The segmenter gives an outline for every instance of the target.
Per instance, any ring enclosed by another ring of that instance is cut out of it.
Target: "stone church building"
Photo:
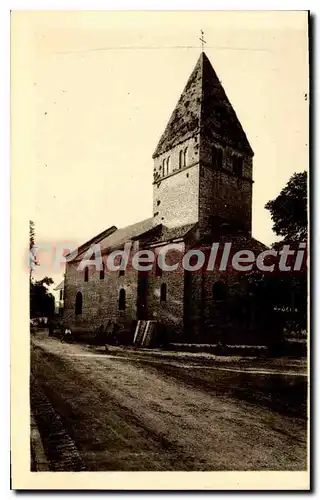
[[[246,280],[243,274],[227,271],[163,271],[156,263],[150,271],[137,271],[131,268],[124,271],[97,270],[92,266],[78,271],[79,263],[90,246],[98,243],[104,256],[132,241],[135,249],[151,249],[156,252],[168,243],[180,243],[186,251],[193,248],[209,250],[214,242],[232,242],[233,251],[244,249],[259,252],[266,248],[251,236],[252,218],[253,152],[245,133],[207,56],[202,52],[154,152],[153,209],[152,217],[124,228],[111,227],[79,247],[77,256],[66,264],[64,299],[64,320],[73,328],[93,330],[111,320],[129,331],[138,319],[152,319],[164,327],[170,341],[212,343],[219,340],[237,344],[262,342],[256,316],[241,299],[246,292]]]

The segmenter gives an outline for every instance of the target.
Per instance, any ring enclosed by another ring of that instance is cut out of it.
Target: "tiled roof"
[[[188,224],[180,226],[170,228],[162,225],[157,226],[153,232],[146,236],[142,235],[141,239],[145,245],[153,245],[158,243],[169,242],[177,239],[184,238],[197,224],[193,222],[192,224]]]
[[[217,231],[213,232],[211,236],[207,235],[199,244],[202,246],[210,246],[216,242],[222,245],[226,243],[230,243],[243,250],[251,250],[255,252],[261,252],[269,248],[259,241],[252,237],[248,235],[239,233],[222,233]]]
[[[114,226],[111,228],[115,228],[111,233],[109,229],[94,237],[85,244],[78,248],[78,253],[74,252],[74,259],[69,259],[77,261],[81,259],[90,246],[99,243],[101,254],[106,253],[115,249],[120,248],[127,242],[131,240],[137,239],[138,236],[152,229],[155,225],[154,218],[152,217],[119,229]]]
[[[78,256],[84,253],[91,245],[99,243],[102,240],[117,230],[116,226],[112,226],[98,234],[78,247],[76,251],[73,251],[66,255],[66,257],[70,257],[69,258],[69,260],[74,260]],[[70,258],[73,255],[73,259]]]
[[[113,233],[98,241],[94,238],[91,240],[93,244],[99,242],[102,255],[123,247],[126,242],[141,240],[145,246],[166,241],[171,241],[179,238],[183,238],[197,224],[189,224],[177,227],[169,228],[156,223],[153,217],[141,221],[132,225],[117,229]],[[84,250],[78,253],[75,260],[78,260],[89,247],[85,246]]]
[[[145,233],[155,227],[155,219],[152,217],[131,225],[118,229],[113,233],[109,236],[104,239],[100,242],[101,247],[101,251],[107,250],[109,251],[120,247],[130,240],[134,240],[138,238],[141,234]]]

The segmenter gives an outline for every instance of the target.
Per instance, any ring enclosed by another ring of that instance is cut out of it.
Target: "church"
[[[98,243],[104,256],[122,248],[130,241],[136,248],[157,251],[169,243],[178,243],[187,251],[194,248],[210,249],[214,242],[231,242],[234,249],[250,249],[257,253],[267,248],[252,237],[252,214],[253,152],[246,135],[206,54],[202,51],[153,154],[153,214],[147,219],[123,228],[112,226],[79,247],[76,257],[66,263],[63,319],[73,330],[82,329],[92,331],[111,322],[118,324],[121,331],[133,332],[138,320],[151,320],[161,327],[170,342],[257,344],[263,342],[257,316],[240,299],[246,292],[246,277],[238,273],[200,270],[193,272],[182,269],[177,272],[162,271],[156,263],[150,271],[122,270],[118,271],[98,270],[91,266],[78,270],[80,260],[91,245]]]

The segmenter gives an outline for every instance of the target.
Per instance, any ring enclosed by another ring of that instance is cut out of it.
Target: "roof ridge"
[[[202,116],[203,112],[204,96],[204,84],[203,86],[204,78],[204,58],[205,54],[203,50],[200,56],[201,58],[201,66],[202,64],[201,73],[201,95],[200,108],[199,119],[200,123],[199,124],[200,132],[201,134],[203,123]]]

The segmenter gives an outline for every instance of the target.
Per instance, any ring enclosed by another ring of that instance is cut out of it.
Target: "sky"
[[[28,179],[25,185],[28,197],[28,218],[35,222],[36,242],[55,245],[67,242],[79,245],[111,225],[121,227],[152,216],[153,152],[200,53],[200,29],[205,32],[205,50],[246,133],[255,155],[253,165],[253,236],[268,245],[275,241],[270,214],[264,207],[267,201],[276,197],[293,173],[308,170],[308,109],[309,105],[307,16],[305,12],[78,12],[57,12],[15,12],[12,22],[13,77],[12,82],[13,101],[24,102],[25,112],[20,114],[21,124],[14,138],[14,146],[24,158],[19,168]],[[52,275],[58,285],[62,274],[39,270],[37,276]]]

